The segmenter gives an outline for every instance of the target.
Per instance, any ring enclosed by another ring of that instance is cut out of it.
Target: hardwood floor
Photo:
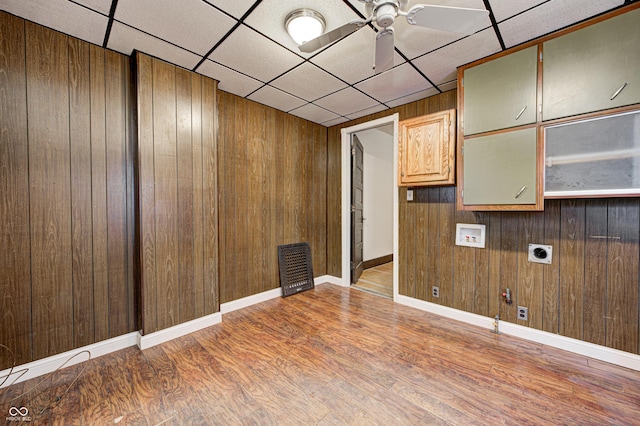
[[[3,416],[13,407],[27,407],[34,424],[167,424],[172,425],[195,424],[361,425],[438,424],[445,425],[492,424],[640,424],[640,373],[537,344],[480,329],[397,304],[389,300],[347,288],[326,284],[291,297],[279,298],[224,315],[223,323],[143,351],[131,347],[61,371],[44,380],[36,379],[0,390],[0,410]]]
[[[389,298],[393,298],[393,261],[370,268],[365,269],[357,283],[353,284],[353,288]]]

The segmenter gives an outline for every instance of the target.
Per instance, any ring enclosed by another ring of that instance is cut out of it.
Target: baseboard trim
[[[4,382],[0,387],[1,388],[51,373],[63,366],[67,367],[73,365],[92,359],[129,347],[136,345],[137,332],[132,332],[127,334],[82,347],[15,367],[11,373],[11,369],[2,370],[0,373],[0,383]]]
[[[222,320],[222,316],[220,312],[218,312],[164,329],[159,331],[144,335],[139,332],[136,333],[137,337],[137,345],[141,351],[157,345],[174,339],[203,329],[213,325],[219,324]]]
[[[372,268],[381,265],[388,263],[393,261],[393,254],[389,254],[384,256],[364,261],[363,264],[363,268],[366,269]]]
[[[329,275],[326,275],[315,278],[315,285],[326,283],[342,286],[342,280],[341,278]]]
[[[543,331],[507,322],[501,321],[499,327],[501,332],[505,334],[567,351],[638,371],[640,371],[640,356],[626,352]],[[486,328],[488,333],[493,327],[493,319],[479,315],[404,296],[398,295],[396,299],[397,303],[480,327]]]

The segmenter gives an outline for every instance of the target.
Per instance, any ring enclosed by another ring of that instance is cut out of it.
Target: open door
[[[351,143],[351,246],[351,284],[356,283],[362,274],[363,270],[363,170],[363,147],[355,134],[352,134]]]

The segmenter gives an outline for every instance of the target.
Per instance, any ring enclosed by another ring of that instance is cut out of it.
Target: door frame
[[[398,184],[397,180],[398,172],[398,133],[399,113],[389,116],[341,129],[341,195],[342,251],[341,286],[350,287],[350,247],[351,213],[350,209],[351,183],[350,163],[351,151],[351,134],[393,123],[393,186],[394,190],[393,201],[393,256],[394,260],[393,269],[393,300],[396,301],[398,294],[398,251],[399,239],[398,232],[399,228],[398,215]]]

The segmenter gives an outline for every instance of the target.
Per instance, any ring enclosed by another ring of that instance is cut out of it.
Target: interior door
[[[362,145],[354,133],[351,140],[351,244],[351,282],[356,283],[360,277],[363,271],[363,149]]]

